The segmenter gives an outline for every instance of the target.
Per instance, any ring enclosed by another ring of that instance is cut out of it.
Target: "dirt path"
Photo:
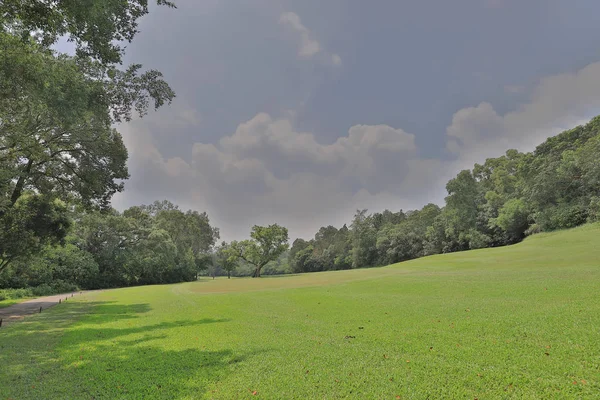
[[[41,307],[42,311],[57,304],[76,296],[87,292],[72,292],[74,293],[69,293],[50,296],[29,300],[4,308],[0,308],[0,318],[2,321],[2,328],[9,324],[22,319],[27,315],[39,313]]]

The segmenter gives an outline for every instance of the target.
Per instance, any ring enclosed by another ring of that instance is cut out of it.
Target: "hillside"
[[[75,398],[80,399],[149,398],[263,398],[267,399],[318,398],[516,398],[592,398],[600,392],[600,301],[600,224],[593,224],[566,231],[534,235],[518,245],[433,256],[380,268],[255,279],[219,279],[180,284],[111,290],[69,302],[0,331],[0,398]]]

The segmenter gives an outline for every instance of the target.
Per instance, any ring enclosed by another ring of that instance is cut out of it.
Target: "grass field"
[[[9,299],[1,300],[0,303],[0,308],[5,308],[15,304],[17,304],[25,301],[29,299],[27,298],[21,298],[19,299]]]
[[[218,279],[178,285],[131,288],[86,295],[0,330],[0,399],[184,399],[207,398],[223,399],[256,398],[274,399],[339,398],[376,399],[499,399],[600,398],[600,225],[590,225],[564,232],[535,235],[519,245],[430,257],[383,268],[256,279]]]

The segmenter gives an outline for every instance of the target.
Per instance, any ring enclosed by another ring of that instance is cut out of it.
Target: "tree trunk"
[[[230,271],[228,271],[228,279],[230,279]]]
[[[27,176],[30,172],[34,161],[30,159],[27,164],[19,178],[16,184],[13,192],[11,198],[11,206],[13,206],[22,194]]]

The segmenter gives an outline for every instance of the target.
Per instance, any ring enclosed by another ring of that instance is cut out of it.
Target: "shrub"
[[[588,222],[599,222],[600,220],[600,197],[595,196],[591,198],[589,207]]]
[[[53,294],[53,290],[51,286],[47,284],[43,284],[31,289],[33,295],[38,296],[47,296]]]
[[[525,231],[525,235],[528,236],[536,234],[541,232],[541,227],[537,224],[533,224]]]
[[[572,228],[586,223],[588,216],[588,209],[578,204],[561,204],[561,205],[550,207],[542,211],[535,214],[534,220],[540,226],[543,231],[549,231]]]
[[[4,289],[0,290],[0,301],[2,300],[13,299],[17,299],[29,297],[33,297],[34,295],[29,287],[26,289]]]

